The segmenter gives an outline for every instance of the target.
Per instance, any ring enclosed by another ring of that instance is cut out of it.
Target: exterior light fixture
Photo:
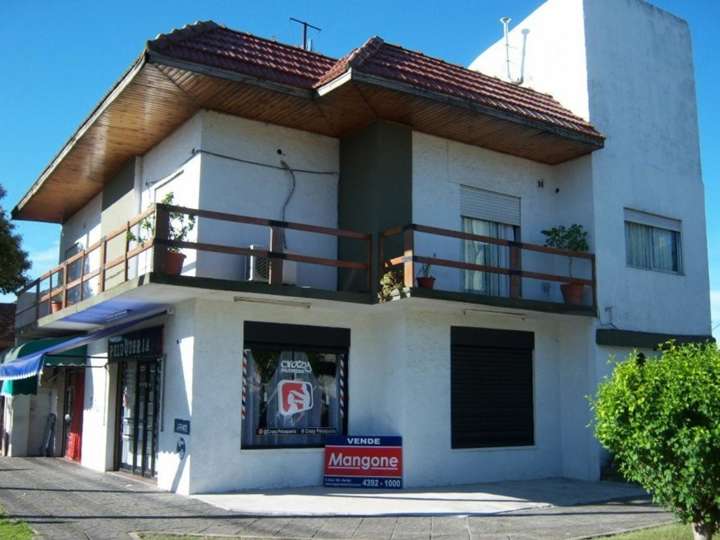
[[[279,300],[274,300],[236,296],[233,300],[236,302],[250,303],[263,304],[274,305],[307,309],[311,309],[311,304],[306,302],[302,302]]]

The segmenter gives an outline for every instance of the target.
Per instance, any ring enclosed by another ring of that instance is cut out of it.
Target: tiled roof
[[[13,346],[15,342],[15,321],[16,305],[13,303],[0,303],[0,349],[2,349]]]
[[[406,84],[419,89],[461,99],[497,110],[581,132],[594,137],[603,138],[588,122],[570,112],[551,96],[435,58],[394,45],[388,44],[378,37],[371,38],[363,45],[339,60],[292,46],[226,28],[211,21],[195,23],[148,41],[148,50],[179,60],[208,66],[304,89],[316,88],[339,77],[350,68],[359,72]]]
[[[319,82],[323,84],[339,76],[349,68],[364,73],[407,84],[414,87],[467,100],[495,109],[554,124],[569,129],[578,130],[593,136],[601,136],[589,123],[567,110],[551,96],[495,78],[473,70],[394,45],[388,44],[378,37],[373,37],[362,46],[337,62]]]
[[[166,34],[162,34],[148,42],[148,49],[173,58],[214,67],[301,88],[310,89],[335,63],[334,59],[323,55],[223,27],[211,21],[206,21],[193,24]]]

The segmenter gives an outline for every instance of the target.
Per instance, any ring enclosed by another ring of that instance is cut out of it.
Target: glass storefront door
[[[158,448],[158,435],[160,387],[160,360],[122,360],[119,365],[120,390],[118,458],[118,468],[140,475],[151,478],[156,475],[156,464]]]

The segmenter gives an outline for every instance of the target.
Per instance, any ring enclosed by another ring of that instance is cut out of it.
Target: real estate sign
[[[402,489],[402,438],[398,436],[329,436],[325,448],[325,466],[324,485],[330,487],[347,487],[397,489]]]

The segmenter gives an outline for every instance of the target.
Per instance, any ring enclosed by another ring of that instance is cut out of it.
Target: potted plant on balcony
[[[582,225],[574,224],[569,227],[562,226],[554,227],[550,229],[541,231],[546,237],[545,246],[566,250],[580,252],[584,252],[588,251],[589,247],[587,239],[588,233],[584,229]],[[585,285],[573,279],[573,257],[568,255],[568,261],[569,267],[568,274],[569,278],[568,281],[560,286],[565,303],[576,305],[582,304],[582,299]]]
[[[185,214],[177,212],[170,212],[169,217],[169,240],[185,241],[189,233],[194,229],[196,222],[195,216],[189,216]],[[168,274],[177,275],[181,273],[183,265],[186,255],[177,248],[173,247],[168,247],[165,251],[164,272]],[[155,220],[153,215],[141,221],[138,225],[138,234],[128,231],[128,240],[139,243],[143,243],[154,235],[155,227]],[[161,204],[171,205],[174,204],[174,193],[168,192],[161,201]]]
[[[429,263],[425,263],[421,267],[417,280],[418,287],[423,288],[429,289],[433,289],[436,278],[431,275],[431,266]],[[433,258],[435,258],[437,254],[433,254]]]
[[[56,313],[62,310],[63,308],[63,304],[62,300],[55,298],[50,301],[50,312],[52,313]]]
[[[378,292],[378,298],[380,302],[386,302],[396,300],[408,295],[409,290],[404,285],[401,272],[397,269],[389,269],[384,273],[380,279],[380,289]]]

